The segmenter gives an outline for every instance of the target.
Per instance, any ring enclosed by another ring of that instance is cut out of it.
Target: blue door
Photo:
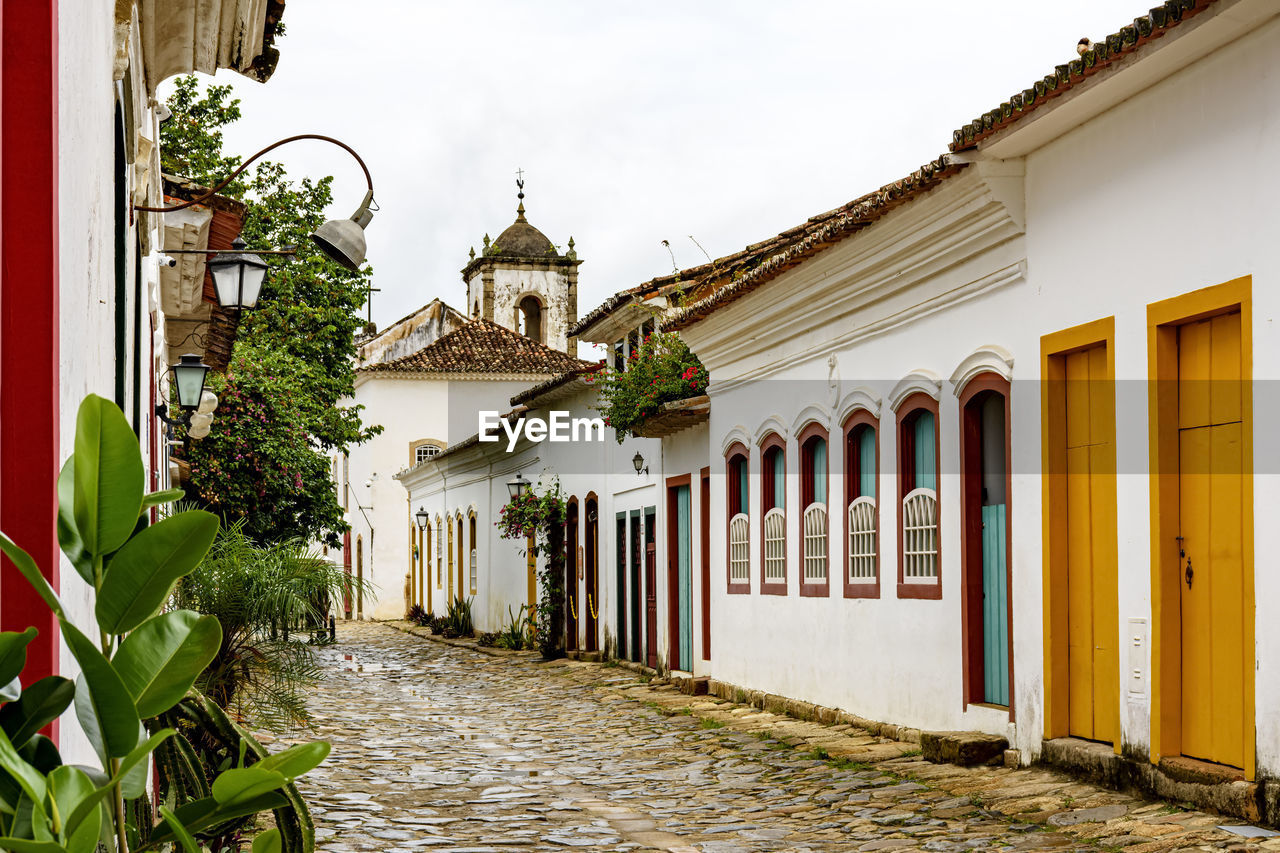
[[[1008,628],[1006,550],[1006,504],[994,504],[982,506],[982,555],[983,587],[984,689],[986,701],[993,704],[1005,706],[1009,705],[1008,686]]]

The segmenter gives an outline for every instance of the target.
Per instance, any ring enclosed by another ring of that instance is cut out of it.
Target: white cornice
[[[450,373],[422,371],[416,372],[381,370],[374,368],[366,368],[356,373],[354,387],[358,388],[369,381],[378,380],[411,381],[518,381],[537,382],[544,381],[556,375],[552,373],[486,373],[482,374],[455,372]]]
[[[900,405],[911,395],[917,393],[923,393],[938,402],[941,395],[941,381],[933,372],[926,369],[917,369],[910,373],[897,383],[890,393],[888,400],[889,409],[896,412]]]
[[[878,334],[999,287],[1017,283],[1024,278],[1022,161],[992,163],[967,171],[853,236],[681,332],[712,374],[719,394],[744,380],[762,378],[781,371],[798,360],[823,357],[868,336]]]
[[[875,390],[865,386],[859,386],[848,393],[841,401],[837,410],[840,425],[844,423],[855,411],[862,410],[869,412],[874,419],[879,420],[881,409],[881,397]]]

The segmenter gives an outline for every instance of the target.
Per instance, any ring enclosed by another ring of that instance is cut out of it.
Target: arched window
[[[543,342],[542,323],[542,305],[539,299],[533,295],[528,295],[521,299],[518,305],[521,334],[537,342]]]
[[[749,527],[749,460],[747,447],[737,442],[726,453],[726,463],[728,536],[728,593],[750,593]]]
[[[443,566],[443,555],[444,539],[443,522],[438,514],[435,519],[435,549],[436,571],[436,585],[437,589],[442,588]]]
[[[445,448],[445,442],[434,439],[421,439],[410,443],[411,464],[416,466],[432,459]]]
[[[879,550],[878,499],[879,445],[876,418],[867,410],[861,409],[851,414],[844,424],[845,508],[847,541],[845,551],[845,597],[879,597]]]
[[[940,529],[938,504],[939,468],[938,445],[938,406],[935,398],[918,391],[903,400],[898,410],[899,549],[900,553],[898,593],[901,598],[941,599],[940,558]]]
[[[761,505],[762,553],[762,594],[786,595],[787,589],[786,556],[785,441],[774,432],[761,441],[762,500]]]
[[[811,423],[799,435],[801,471],[802,540],[803,550],[801,585],[801,595],[814,596],[826,596],[829,592],[828,569],[828,456],[827,431],[820,424]]]

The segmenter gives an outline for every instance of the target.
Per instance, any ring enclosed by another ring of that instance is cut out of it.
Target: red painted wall
[[[59,557],[55,525],[56,508],[55,487],[59,458],[58,143],[57,0],[0,0],[0,225],[0,528],[32,555],[57,589]],[[36,624],[41,634],[29,648],[25,683],[58,671],[58,634],[56,621],[7,560],[0,564],[0,629],[13,630]]]

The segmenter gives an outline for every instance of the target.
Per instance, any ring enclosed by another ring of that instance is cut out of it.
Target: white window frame
[[[477,593],[477,548],[473,546],[470,550],[470,571],[469,576],[470,586],[470,590],[473,595]]]
[[[828,516],[826,503],[814,502],[805,509],[803,517],[803,547],[804,551],[803,570],[803,582],[808,583],[826,583],[828,578]]]
[[[441,448],[437,445],[428,443],[419,445],[414,448],[414,464],[417,465],[429,461],[441,452]]]
[[[939,537],[937,495],[935,490],[927,488],[916,488],[903,497],[903,566],[902,577],[905,584],[936,585],[939,581]]]
[[[765,513],[763,527],[764,542],[763,579],[764,583],[775,584],[786,582],[786,517],[783,508],[775,507]]]
[[[848,582],[853,583],[875,583],[878,579],[877,526],[877,507],[875,498],[862,496],[853,501],[848,508]]]
[[[736,584],[746,584],[750,582],[750,556],[749,515],[744,512],[739,512],[730,520],[729,529],[729,548],[730,582]]]

